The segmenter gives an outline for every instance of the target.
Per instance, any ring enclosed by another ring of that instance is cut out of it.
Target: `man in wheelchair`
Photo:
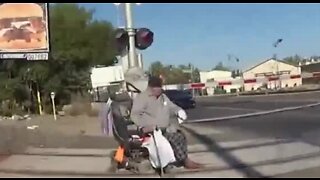
[[[148,86],[146,90],[142,92],[137,91],[138,95],[132,101],[128,102],[129,96],[123,96],[127,101],[116,99],[112,104],[114,123],[114,134],[116,138],[121,145],[118,149],[114,156],[117,162],[121,162],[121,166],[127,168],[133,168],[137,163],[141,162],[141,158],[149,156],[147,151],[141,147],[144,136],[158,128],[161,130],[163,135],[169,142],[173,150],[176,161],[175,166],[183,166],[188,169],[194,169],[201,168],[201,165],[193,161],[188,158],[187,144],[187,140],[183,132],[179,128],[179,123],[177,118],[172,118],[173,115],[183,120],[187,118],[185,111],[170,101],[166,95],[162,93],[162,80],[157,77],[149,77]],[[138,127],[131,132],[127,128],[132,122]],[[131,109],[131,112],[126,114],[123,109],[124,105],[126,110]],[[126,102],[125,105],[122,103]]]
[[[169,99],[163,92],[162,87],[162,80],[157,77],[150,77],[148,83],[147,89],[143,92],[137,95],[137,97],[133,100],[133,104],[131,112],[131,119],[137,126],[141,127],[144,133],[152,132],[156,127],[159,127],[164,135],[171,145],[177,162],[176,163],[177,166],[184,166],[185,168],[192,169],[200,168],[202,166],[199,164],[194,162],[188,158],[187,143],[186,137],[183,133],[179,128],[179,124],[176,118],[175,119],[171,118],[173,114],[184,120],[188,117],[187,116],[184,110],[173,103]]]

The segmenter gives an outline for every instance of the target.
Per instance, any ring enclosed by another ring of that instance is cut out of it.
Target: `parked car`
[[[175,90],[165,90],[164,92],[168,97],[171,101],[180,107],[184,109],[189,109],[194,108],[196,107],[196,103],[192,95],[189,91]]]

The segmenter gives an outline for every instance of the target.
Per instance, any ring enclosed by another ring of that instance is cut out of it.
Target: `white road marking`
[[[245,114],[228,116],[213,118],[198,119],[194,120],[188,120],[184,122],[186,123],[194,123],[203,122],[218,121],[234,119],[250,117],[266,115],[282,112],[297,110],[312,107],[319,106],[320,104],[320,102],[316,102],[318,103],[314,103],[306,105],[290,107],[281,108],[272,110],[263,111],[251,113],[247,113]]]
[[[218,106],[220,107],[212,106],[210,107],[206,107],[204,108],[211,109],[216,109],[229,110],[233,110],[248,111],[255,111],[256,112],[261,111],[263,110],[255,109],[242,108],[228,107],[224,107]]]

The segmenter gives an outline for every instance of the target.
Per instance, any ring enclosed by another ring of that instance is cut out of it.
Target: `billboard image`
[[[39,60],[47,60],[49,51],[49,40],[48,17],[48,3],[0,3],[0,59],[16,59]]]

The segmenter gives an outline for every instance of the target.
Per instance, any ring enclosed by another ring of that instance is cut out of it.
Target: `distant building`
[[[224,80],[232,78],[231,75],[233,74],[229,71],[213,70],[212,71],[202,72],[200,72],[200,79],[201,83],[205,83],[209,81],[216,80],[214,81],[219,80]]]
[[[232,79],[232,72],[228,71],[214,70],[210,71],[204,72],[200,72],[200,79],[201,83],[206,83],[207,85],[206,89],[208,95],[212,95],[215,94],[217,89],[225,90],[227,92],[225,93],[230,93],[232,89],[236,89],[236,92],[241,86],[242,85],[233,84],[229,85],[217,86],[210,86],[210,83],[208,82],[219,81],[219,82],[230,81],[234,79],[233,77]]]
[[[305,66],[316,64],[319,64],[320,63],[320,59],[316,59],[312,58],[310,59],[306,59],[301,62],[299,62],[299,66],[302,66],[300,67]]]
[[[279,61],[273,59],[269,59],[243,72],[243,78],[246,79],[256,79],[282,75],[301,75],[301,71],[300,67],[298,67]],[[244,86],[244,90],[247,91],[256,90],[259,88],[264,86],[270,89],[298,86],[302,84],[302,80],[301,78],[291,79],[289,78],[287,79],[270,81],[266,83],[261,82],[257,81],[254,83],[245,83]]]
[[[303,78],[302,81],[303,84],[319,84],[320,82],[320,78],[318,77],[313,77],[313,73],[319,73],[320,71],[320,61],[318,60],[312,60],[307,62],[299,63],[299,64],[301,68],[301,72],[303,77],[307,77],[308,78]]]

